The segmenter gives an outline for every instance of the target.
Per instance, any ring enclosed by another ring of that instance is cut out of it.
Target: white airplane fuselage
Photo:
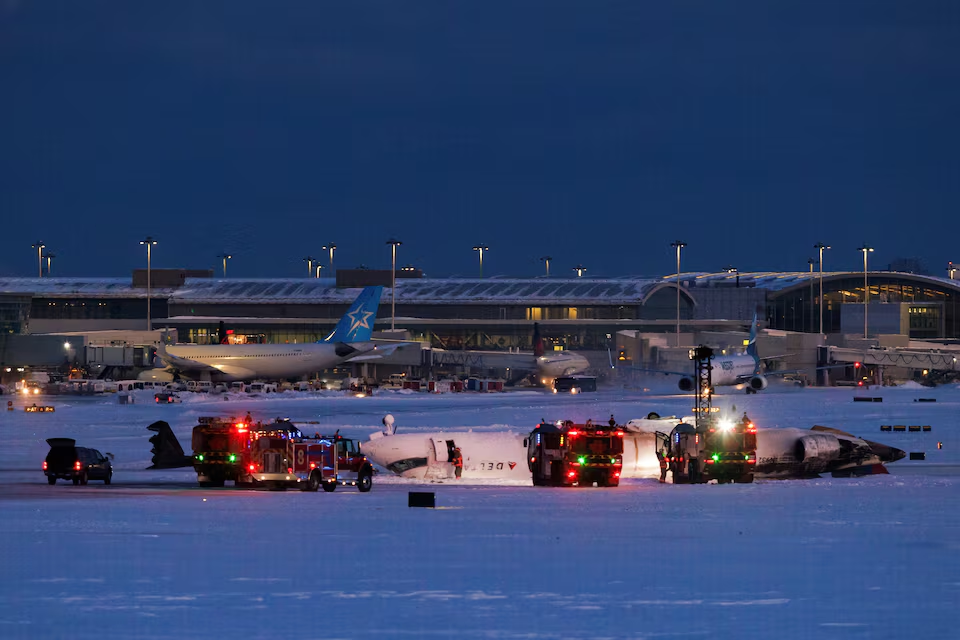
[[[216,345],[202,345],[180,344],[166,347],[160,356],[170,366],[187,373],[208,373],[219,380],[228,381],[240,381],[260,378],[267,379],[294,378],[337,366],[353,357],[373,351],[377,346],[371,342],[349,344],[335,343]]]
[[[452,477],[452,466],[446,460],[447,442],[460,448],[464,459],[463,477],[469,479],[494,479],[531,482],[531,475],[526,462],[527,449],[524,444],[527,433],[498,432],[449,431],[445,432],[417,432],[398,435],[373,434],[370,441],[363,444],[364,453],[375,463],[404,477],[419,479]],[[838,432],[820,432],[796,428],[760,429],[757,440],[757,477],[786,478],[810,477],[819,473],[880,464],[901,459],[904,452]],[[622,478],[660,478],[660,466],[656,454],[657,443],[656,432],[668,433],[682,420],[675,418],[631,420],[625,426]],[[820,447],[815,459],[804,459],[799,443],[816,440]],[[688,416],[683,422],[693,423],[693,418]]]
[[[712,381],[714,386],[726,386],[735,385],[754,375],[757,367],[757,362],[753,357],[746,355],[715,357],[712,362],[713,368],[711,373]]]
[[[536,358],[536,363],[538,375],[542,378],[552,379],[558,377],[566,376],[584,372],[589,368],[589,361],[582,355],[567,351],[563,351],[547,355],[540,356]]]

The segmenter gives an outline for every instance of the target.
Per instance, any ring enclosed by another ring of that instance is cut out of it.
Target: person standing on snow
[[[462,477],[463,464],[463,460],[462,453],[459,447],[455,447],[453,450],[453,454],[451,458],[451,462],[454,467],[454,473],[456,478],[459,479]]]

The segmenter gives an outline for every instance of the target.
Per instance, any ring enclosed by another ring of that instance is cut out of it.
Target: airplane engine
[[[795,454],[797,459],[812,473],[818,473],[825,469],[828,463],[837,460],[841,457],[841,444],[838,438],[832,435],[824,434],[813,434],[802,437],[797,441]]]
[[[695,388],[695,382],[692,377],[685,376],[680,378],[678,385],[679,389],[684,392],[692,392]]]
[[[761,391],[766,389],[768,385],[767,379],[763,376],[759,375],[754,375],[756,376],[751,377],[748,383],[750,389],[754,391]]]

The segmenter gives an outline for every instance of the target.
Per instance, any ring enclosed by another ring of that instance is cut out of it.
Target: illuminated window
[[[543,309],[538,307],[532,307],[526,309],[526,320],[541,320],[543,316]]]

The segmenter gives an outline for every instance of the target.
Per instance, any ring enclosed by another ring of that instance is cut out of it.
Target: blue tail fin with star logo
[[[343,317],[339,321],[334,330],[323,342],[365,342],[370,340],[383,288],[382,286],[372,286],[364,288]]]

